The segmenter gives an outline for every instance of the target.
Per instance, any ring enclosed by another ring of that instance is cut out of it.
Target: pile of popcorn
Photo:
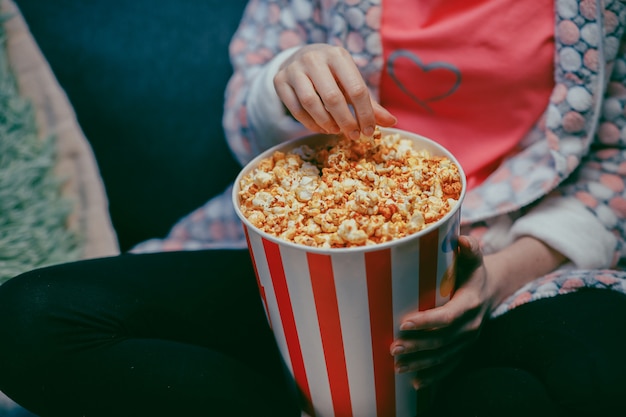
[[[414,142],[397,133],[383,134],[377,129],[375,135],[355,141],[342,136],[333,137],[330,141],[313,146],[303,145],[287,152],[277,152],[265,159],[240,180],[240,211],[255,227],[269,234],[288,241],[313,247],[340,248],[376,244],[400,238],[418,232],[447,214],[460,198],[462,183],[458,167],[448,157],[432,156],[427,151],[414,149]]]

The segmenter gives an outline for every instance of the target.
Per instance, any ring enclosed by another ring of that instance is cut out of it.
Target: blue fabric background
[[[233,180],[239,168],[226,145],[221,127],[224,87],[232,71],[228,57],[228,43],[239,22],[246,0],[132,0],[89,0],[16,0],[32,33],[73,105],[80,124],[95,152],[110,202],[110,213],[123,251],[145,239],[164,236],[175,221],[203,203]]]

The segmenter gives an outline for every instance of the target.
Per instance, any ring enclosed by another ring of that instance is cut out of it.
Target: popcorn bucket
[[[459,201],[446,216],[418,233],[386,243],[359,247],[322,249],[295,244],[264,233],[251,224],[240,211],[238,194],[240,179],[263,159],[279,150],[283,151],[324,139],[324,135],[314,135],[288,142],[268,150],[257,157],[240,173],[235,183],[233,201],[237,212],[243,223],[267,317],[285,362],[306,403],[303,409],[313,417],[415,417],[417,408],[422,408],[411,382],[413,374],[396,374],[390,347],[399,330],[399,319],[413,309],[425,310],[444,304],[451,296],[454,286],[454,269],[460,221],[460,208],[466,187],[465,178],[458,162],[447,150],[431,140],[405,131],[380,128],[383,134],[396,132],[416,142],[416,149],[428,149],[432,155],[446,156],[459,167],[463,188]]]

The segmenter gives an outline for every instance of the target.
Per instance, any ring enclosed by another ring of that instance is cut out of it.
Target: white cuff
[[[512,241],[522,236],[532,236],[542,241],[568,258],[575,267],[583,269],[593,269],[606,268],[611,266],[617,239],[591,212],[587,210],[581,202],[572,197],[566,198],[559,197],[557,198],[547,198],[514,223],[511,230]]]
[[[281,64],[300,48],[293,47],[278,54],[260,71],[251,83],[247,105],[248,121],[255,134],[257,147],[256,151],[261,152],[288,139],[312,133],[286,113],[283,105],[274,88],[273,80]]]

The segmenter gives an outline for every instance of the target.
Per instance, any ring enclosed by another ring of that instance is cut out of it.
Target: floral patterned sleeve
[[[561,193],[577,197],[617,239],[613,262],[613,267],[626,261],[626,98],[626,50],[623,37],[620,51],[612,65],[611,75],[603,101],[602,114],[598,124],[597,133],[588,153],[573,177],[564,183],[559,189]]]
[[[263,148],[258,143],[258,133],[250,120],[248,105],[251,90],[258,77],[262,77],[268,63],[281,53],[290,49],[310,43],[326,41],[325,31],[319,21],[319,2],[303,0],[251,0],[245,10],[239,27],[230,43],[230,54],[234,73],[227,86],[223,123],[229,146],[240,162],[246,163]]]

